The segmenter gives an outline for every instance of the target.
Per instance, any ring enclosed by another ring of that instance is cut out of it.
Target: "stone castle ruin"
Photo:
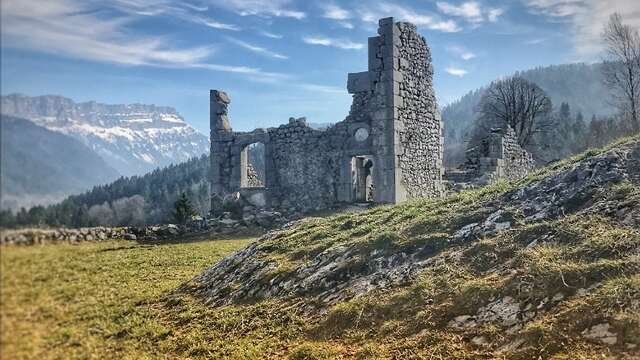
[[[346,203],[372,202],[377,203],[399,203],[412,198],[440,196],[444,192],[443,175],[443,126],[437,106],[432,83],[433,73],[430,50],[424,38],[418,34],[415,25],[384,18],[379,21],[378,35],[368,39],[368,71],[348,74],[347,88],[353,99],[349,114],[345,119],[324,130],[312,129],[304,118],[290,119],[289,123],[276,128],[256,129],[250,132],[233,132],[228,116],[229,97],[224,91],[214,90],[210,92],[211,159],[211,215],[218,216],[229,211],[229,203],[240,202],[236,207],[269,208],[288,212],[318,210]],[[256,144],[263,146],[263,168],[259,172],[251,165],[247,149]],[[238,212],[246,216],[246,209]]]

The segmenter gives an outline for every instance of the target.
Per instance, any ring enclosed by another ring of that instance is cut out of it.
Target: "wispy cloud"
[[[437,2],[437,6],[439,10],[445,14],[464,18],[472,22],[481,22],[484,20],[482,14],[481,8],[479,3],[475,1],[468,1],[470,2],[465,2],[457,6],[450,3],[444,2]]]
[[[469,73],[465,70],[464,69],[452,66],[448,66],[445,70],[448,74],[459,77],[462,77]]]
[[[231,24],[222,23],[208,18],[196,16],[190,16],[186,18],[192,22],[201,24],[211,28],[227,30],[236,31],[240,31],[241,29],[239,26]]]
[[[105,6],[110,7],[125,13],[146,16],[162,16],[180,19],[186,21],[206,26],[211,28],[234,31],[242,30],[238,25],[220,22],[203,14],[209,7],[198,6],[184,2],[174,2],[170,0],[113,0],[112,2],[104,3]]]
[[[251,44],[241,40],[230,37],[226,38],[231,42],[243,48],[259,54],[265,56],[277,59],[287,59],[289,57],[276,52],[274,52],[263,47]]]
[[[352,17],[349,11],[333,3],[329,3],[322,6],[324,12],[323,17],[334,20],[346,20]]]
[[[262,30],[258,33],[263,36],[274,39],[282,39],[283,37],[283,35],[278,34]]]
[[[299,87],[305,90],[316,92],[329,93],[343,94],[347,92],[345,88],[342,88],[333,86],[321,85],[305,83],[299,84]]]
[[[159,37],[136,37],[123,32],[125,27],[132,19],[125,17],[106,19],[97,16],[92,8],[72,0],[51,0],[44,3],[38,0],[2,1],[3,42],[5,46],[38,50],[71,57],[132,65],[170,65],[191,64],[204,60],[214,52],[214,48],[209,46],[204,47],[178,48],[168,46],[171,42]]]
[[[570,29],[574,46],[576,58],[584,60],[593,60],[604,48],[600,37],[604,27],[613,11],[621,14],[625,23],[636,28],[640,28],[640,1],[618,0],[523,0],[532,13],[548,17],[552,20],[562,19],[570,24]]]
[[[429,29],[442,31],[445,32],[457,32],[461,31],[461,29],[455,21],[451,20],[446,20],[448,21],[441,21],[435,22],[428,26],[430,28]]]
[[[525,41],[525,44],[530,45],[535,45],[543,43],[546,40],[542,38],[536,38],[534,39],[533,39]]]
[[[464,47],[456,45],[452,45],[445,48],[450,53],[456,56],[457,56],[463,60],[467,61],[477,57],[476,54],[469,50]]]
[[[358,10],[361,20],[368,23],[376,23],[380,18],[392,16],[398,20],[407,21],[412,23],[419,27],[446,32],[457,32],[462,30],[454,20],[444,20],[440,17],[434,14],[430,13],[419,12],[412,8],[395,4],[385,2],[381,2],[373,6],[361,6]]]
[[[319,6],[323,12],[322,17],[336,21],[339,25],[347,29],[353,29],[354,26],[350,20],[353,16],[350,11],[334,3],[330,3]]]
[[[169,68],[198,69],[243,74],[254,80],[282,79],[285,75],[264,71],[258,68],[210,63],[209,59],[215,52],[215,47],[211,46],[180,48],[168,45],[173,43],[170,39],[162,37],[136,36],[127,31],[134,18],[126,16],[121,16],[110,18],[99,17],[97,11],[87,3],[74,0],[50,0],[44,3],[38,0],[22,0],[0,2],[2,17],[3,31],[2,36],[3,46],[26,49],[86,60],[134,66],[139,65]]]
[[[293,1],[289,0],[226,0],[222,1],[216,0],[209,0],[210,4],[213,6],[231,11],[243,16],[251,16],[249,15],[269,17],[273,16],[278,17],[286,17],[298,19],[302,19],[306,17],[306,13],[292,8],[290,6]]]
[[[490,8],[487,14],[487,18],[489,22],[497,22],[498,18],[504,14],[505,12],[505,10],[501,8],[492,8],[491,10]]]
[[[313,45],[328,46],[349,50],[357,50],[361,49],[365,46],[360,43],[356,43],[349,40],[343,39],[338,39],[320,36],[306,36],[302,38],[303,42]]]
[[[471,23],[475,24],[479,24],[485,21],[496,22],[500,16],[504,14],[504,9],[500,8],[483,8],[479,2],[475,1],[470,1],[464,2],[459,5],[455,5],[448,2],[440,1],[436,3],[438,9],[444,14],[462,18]]]
[[[563,17],[572,16],[584,10],[585,7],[588,1],[582,0],[524,0],[525,3],[529,8],[532,13],[537,14],[546,15],[554,17]]]

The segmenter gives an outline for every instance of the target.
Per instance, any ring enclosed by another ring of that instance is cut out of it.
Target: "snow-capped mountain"
[[[185,122],[183,118],[171,107],[138,104],[122,105],[114,105],[91,102],[76,103],[70,99],[60,96],[42,96],[32,97],[16,94],[2,96],[1,110],[3,114],[24,118],[48,129],[66,134],[79,140],[93,150],[122,175],[128,176],[142,174],[160,166],[182,162],[192,157],[200,155],[208,151],[208,138]]]

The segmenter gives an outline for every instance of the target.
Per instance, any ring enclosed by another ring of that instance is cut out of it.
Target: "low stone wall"
[[[69,242],[74,243],[86,241],[101,241],[111,239],[124,239],[130,237],[129,228],[123,227],[116,228],[100,227],[72,229],[67,228],[45,229],[34,228],[14,230],[0,230],[0,244],[12,244],[25,245],[40,244],[52,242]]]

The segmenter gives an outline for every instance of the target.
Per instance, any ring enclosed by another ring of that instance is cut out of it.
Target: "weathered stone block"
[[[353,94],[361,92],[366,92],[371,90],[370,71],[364,71],[366,72],[353,73],[349,73],[348,76],[347,89],[350,94]]]

